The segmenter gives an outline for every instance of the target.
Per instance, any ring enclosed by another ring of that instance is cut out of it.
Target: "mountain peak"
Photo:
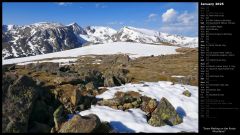
[[[81,34],[86,35],[86,31],[75,22],[72,23],[66,26],[70,28],[71,28],[76,35],[77,35]]]
[[[54,23],[50,22],[39,22],[37,23],[32,24],[29,26],[33,26],[38,27],[43,29],[54,28],[60,27],[64,27],[65,26],[60,23],[56,23],[52,22]]]
[[[71,23],[66,26],[80,26],[75,22]]]

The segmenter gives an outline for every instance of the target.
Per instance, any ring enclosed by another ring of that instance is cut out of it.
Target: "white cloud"
[[[101,3],[96,3],[95,6],[97,8],[106,8],[107,6]]]
[[[117,21],[114,21],[112,22],[107,23],[110,25],[123,25],[124,23],[125,22]]]
[[[169,8],[166,12],[162,14],[162,21],[165,22],[169,22],[173,21],[177,14],[177,13],[172,7],[170,10]]]
[[[193,36],[197,36],[198,34],[197,26],[164,26],[160,28],[159,31],[166,33],[173,34],[184,35]]]
[[[162,15],[162,20],[163,24],[161,28],[160,27],[160,31],[173,34],[188,35],[197,35],[198,33],[198,11],[193,11],[195,12],[190,13],[186,11],[181,13],[178,12],[172,8],[170,9],[169,9],[164,13]]]
[[[180,24],[188,25],[194,22],[196,18],[195,18],[194,14],[191,14],[187,12],[185,12],[181,14],[177,17],[177,22],[182,23]]]
[[[70,5],[73,3],[67,2],[58,2],[57,4],[61,6],[65,6]]]
[[[152,14],[149,14],[147,19],[146,22],[150,22],[158,20],[157,19],[157,17],[158,15],[154,13],[150,13]]]
[[[154,13],[150,13],[152,14],[149,14],[148,18],[151,19],[156,17],[158,15]]]
[[[164,13],[162,15],[162,22],[169,25],[192,25],[196,23],[197,21],[197,12],[192,13],[188,13],[186,10],[184,13],[180,13],[175,10],[172,8],[170,9],[169,9]]]

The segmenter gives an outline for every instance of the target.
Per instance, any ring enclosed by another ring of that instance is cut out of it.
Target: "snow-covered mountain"
[[[130,27],[124,27],[117,31],[113,29],[108,27],[98,26],[89,26],[85,28],[80,27],[77,23],[73,23],[66,26],[58,23],[39,22],[34,24],[21,26],[15,25],[2,25],[2,55],[3,59],[13,58],[18,57],[30,56],[55,52],[76,48],[91,44],[98,44],[116,42],[132,42],[154,44],[158,44],[171,45],[183,47],[197,47],[198,43],[198,39],[190,37],[185,37],[178,35],[172,35],[156,31],[146,29]]]
[[[54,52],[81,47],[83,43],[88,42],[78,37],[75,33],[83,34],[84,32],[81,27],[73,25],[65,26],[61,24],[41,22],[42,23],[37,23],[29,25],[22,26],[12,25],[3,25],[2,36],[3,41],[2,42],[2,57],[5,58],[21,57],[25,56],[29,56],[48,53]]]
[[[156,31],[140,28],[128,27],[124,27],[118,31],[114,36],[113,34],[113,40],[116,41],[122,41],[137,42],[141,43],[158,44],[165,44],[178,46],[183,47],[197,47],[198,43],[198,38],[194,37],[186,37],[178,35],[173,35]]]
[[[113,42],[112,38],[112,34],[113,35],[117,33],[117,31],[109,27],[95,26],[90,26],[86,27],[85,31],[87,32],[87,36],[85,37],[83,36],[85,40],[90,41],[88,42],[99,43],[106,43]]]

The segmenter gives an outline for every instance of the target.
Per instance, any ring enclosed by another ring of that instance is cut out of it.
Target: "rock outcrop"
[[[2,100],[2,115],[3,113],[2,120],[2,131],[5,132],[23,133],[28,131],[28,125],[30,114],[31,114],[33,105],[36,100],[38,96],[38,90],[33,80],[30,78],[26,76],[20,76],[14,83],[9,86],[7,92],[5,96]]]

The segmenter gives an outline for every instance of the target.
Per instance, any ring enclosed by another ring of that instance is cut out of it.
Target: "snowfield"
[[[155,56],[159,55],[176,54],[176,49],[180,47],[173,46],[157,45],[143,44],[139,43],[123,42],[113,42],[115,43],[98,44],[96,45],[86,46],[74,49],[58,52],[45,54],[33,56],[18,58],[8,59],[4,60],[2,57],[3,64],[1,65],[10,64],[22,63],[27,62],[41,60],[45,59],[54,58],[75,57],[83,55],[103,55],[120,54],[120,53],[124,54],[128,54],[131,58],[135,58],[137,57],[155,55]]]
[[[188,132],[198,132],[198,87],[194,86],[177,84],[173,85],[172,86],[172,82],[162,81],[157,82],[146,82],[143,84],[131,84],[131,83],[116,87],[111,87],[106,91],[100,95],[97,96],[97,98],[109,99],[113,98],[114,94],[118,91],[126,92],[129,91],[135,91],[140,93],[140,94],[154,98],[160,101],[162,97],[165,97],[175,108],[178,113],[183,119],[183,123],[173,126],[168,126],[168,125],[160,127],[154,127],[148,124],[146,119],[145,112],[139,109],[130,109],[127,111],[118,110],[105,106],[91,106],[91,109],[83,111],[78,114],[83,115],[87,115],[92,113],[98,115],[101,121],[108,121],[115,130],[119,132],[149,132],[147,133],[154,132],[179,132],[183,131]],[[192,93],[191,97],[187,97],[182,94],[184,90],[188,90]]]

